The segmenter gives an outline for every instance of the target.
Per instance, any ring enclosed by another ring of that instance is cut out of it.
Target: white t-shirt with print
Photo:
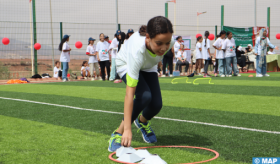
[[[131,78],[135,79],[133,80],[138,80],[140,70],[146,72],[157,72],[157,67],[159,62],[162,61],[164,55],[160,56],[151,56],[146,47],[145,41],[146,37],[144,36],[140,36],[139,32],[135,32],[129,39],[122,47],[118,53],[116,58],[116,62],[117,72],[121,78],[122,77],[127,73]],[[171,42],[169,48],[165,53],[169,51],[172,48],[174,44],[174,39],[172,36]]]
[[[114,58],[116,58],[118,46],[119,42],[118,42],[117,38],[114,38],[111,43],[109,47],[109,50],[112,49],[111,53],[111,57]]]
[[[223,42],[226,40],[224,39],[219,38],[214,42],[213,46],[217,47],[216,48],[222,48]],[[224,59],[225,58],[224,51],[221,49],[222,50],[218,50],[216,49],[216,59]]]
[[[109,48],[110,44],[106,41],[102,42],[101,41],[97,43],[96,50],[99,54],[99,57],[100,61],[105,61],[109,60]]]
[[[88,45],[87,48],[86,53],[94,54],[96,51],[96,45],[92,44],[94,45]],[[89,65],[91,63],[97,63],[98,62],[96,54],[95,56],[89,56],[89,63],[88,61]]]
[[[197,42],[196,47],[196,59],[202,59],[203,57],[202,56],[202,52],[198,49],[201,48],[202,48],[202,44],[199,42]]]
[[[53,75],[54,78],[58,78],[58,73],[60,69],[61,71],[61,68],[57,68],[56,65],[53,70],[54,74]]]
[[[202,58],[207,60],[208,59],[210,58],[210,54],[209,54],[208,50],[210,47],[210,41],[211,40],[207,39],[205,44],[205,39],[203,39],[202,44]]]
[[[70,51],[66,52],[63,52],[63,50],[70,50],[70,47],[66,41],[63,45],[61,54],[60,58],[60,62],[70,62]]]
[[[90,70],[90,67],[87,66],[87,67],[82,66],[81,69],[81,73],[82,75],[84,69],[86,71],[86,75],[87,77],[87,72],[91,71]]]
[[[227,51],[225,51],[225,58],[231,57],[235,57],[236,55],[235,51],[236,47],[235,41],[232,37],[230,41],[228,38],[223,42],[222,49]]]
[[[175,54],[177,54],[180,48],[180,44],[177,40],[174,44],[174,50]]]

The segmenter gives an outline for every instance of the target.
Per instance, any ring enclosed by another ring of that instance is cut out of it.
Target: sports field
[[[0,163],[24,163],[28,164],[39,163],[73,163],[77,164],[96,163],[100,164],[115,163],[108,159],[108,141],[112,132],[117,128],[122,118],[123,104],[125,93],[125,84],[115,84],[111,82],[94,81],[36,84],[0,85]],[[163,109],[151,123],[158,140],[156,144],[147,144],[143,141],[140,131],[138,134],[136,128],[133,124],[133,138],[132,147],[137,147],[159,145],[182,145],[203,147],[215,150],[221,154],[219,158],[209,163],[220,164],[252,163],[252,157],[279,157],[280,151],[280,73],[270,73],[271,77],[257,78],[249,78],[247,73],[241,77],[223,78],[212,77],[212,84],[208,84],[208,80],[198,80],[199,85],[187,84],[184,79],[177,80],[178,84],[171,84],[172,78],[160,78],[163,102]],[[151,153],[159,154],[162,159],[169,163],[188,163],[205,160],[214,157],[213,153],[201,150],[169,148],[149,149]],[[192,82],[197,76],[188,80]]]

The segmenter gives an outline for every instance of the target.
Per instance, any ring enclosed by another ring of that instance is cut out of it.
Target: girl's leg
[[[94,63],[95,73],[96,71],[96,76],[99,77],[100,76],[99,65],[98,63]]]
[[[63,80],[67,80],[67,62],[62,62],[63,67],[62,74],[62,78]]]
[[[235,56],[236,57],[232,57],[233,62],[232,60],[233,63],[232,66],[233,64],[233,68],[234,74],[235,76],[239,74],[239,70],[237,64],[237,57]]]
[[[167,57],[164,56],[163,59],[163,65],[162,67],[163,75],[167,74],[166,73],[166,67],[167,61]]]
[[[199,59],[196,59],[195,70],[196,72],[198,68],[199,70]]]
[[[208,65],[209,67],[210,60],[205,60],[204,71],[205,74],[207,74],[208,70]]]
[[[267,69],[266,56],[264,56],[264,62],[262,66],[262,74],[265,76],[267,73]]]
[[[188,73],[189,66],[189,62],[187,61],[185,61],[185,66],[186,64],[185,69],[185,73]]]
[[[173,73],[173,58],[168,58],[167,60],[169,67],[170,75],[174,74]]]
[[[226,59],[226,73],[227,75],[231,75],[232,71],[231,60],[233,58],[229,57],[227,58]]]
[[[107,72],[107,80],[109,80],[110,74],[110,64],[109,60],[104,62],[106,63],[105,64]]]
[[[89,64],[90,68],[90,74],[92,77],[93,79],[94,73],[94,63],[91,63]]]
[[[217,75],[218,71],[219,59],[216,59],[215,62],[216,62],[215,67],[215,72]]]
[[[105,81],[105,61],[100,61],[99,63],[100,65],[102,77],[102,80]]]
[[[115,58],[112,58],[111,63],[112,63],[110,75],[110,79],[108,80],[115,80],[116,76],[115,78],[116,72],[116,67],[115,62]]]
[[[218,62],[216,64],[216,68],[219,68],[219,74],[221,75],[225,75],[225,74],[224,70],[225,72],[224,67],[224,59],[218,59]],[[218,65],[217,66],[217,64],[218,64]],[[216,71],[216,73],[217,73],[217,72]]]

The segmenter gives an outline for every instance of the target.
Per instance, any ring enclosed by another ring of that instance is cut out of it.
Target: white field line
[[[276,131],[272,131],[256,129],[251,128],[241,127],[232,126],[215,124],[212,123],[200,122],[188,120],[175,119],[162,117],[155,117],[153,118],[158,119],[172,121],[181,122],[185,122],[189,123],[198,124],[210,126],[226,128],[242,130],[249,131],[266,133],[275,134],[280,134],[280,132]],[[83,110],[89,111],[106,113],[123,115],[123,113],[121,112],[116,112],[100,110],[90,109],[83,108],[71,106],[55,104],[47,103],[43,102],[33,101],[21,99],[8,98],[4,97],[0,97],[0,99],[17,101],[38,104],[53,106],[68,108],[72,109]]]

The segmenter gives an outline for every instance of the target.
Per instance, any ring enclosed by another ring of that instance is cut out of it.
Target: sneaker
[[[111,135],[111,137],[109,141],[108,140],[109,144],[108,151],[110,152],[114,152],[119,148],[121,147],[121,143],[122,135],[118,133],[115,134],[115,130]]]
[[[166,75],[162,75],[161,77],[166,77]]]
[[[204,74],[203,78],[204,77],[212,77],[208,75],[209,74]]]
[[[225,75],[220,75],[220,77],[225,77]]]
[[[94,81],[95,79],[96,78],[92,78],[91,81]]]
[[[203,75],[200,73],[196,74],[199,75]]]
[[[269,77],[270,75],[269,74],[265,74],[264,76]]]
[[[97,79],[101,81],[103,79],[101,77],[97,77],[99,78]]]
[[[114,80],[113,79],[109,79],[109,81],[113,82]]]
[[[237,76],[240,77],[242,75],[239,74],[237,74],[233,76]]]
[[[170,73],[170,77],[173,77],[172,73],[171,75]]]
[[[261,74],[257,74],[256,77],[263,77],[263,75]]]
[[[138,129],[137,133],[140,130],[142,133],[143,140],[147,143],[153,143],[157,142],[156,136],[155,135],[151,127],[150,126],[151,124],[149,120],[147,123],[140,123],[139,120],[139,116],[134,122],[134,123]]]
[[[211,77],[211,75],[207,73],[208,76]]]
[[[227,77],[232,77],[232,75],[227,75]]]
[[[87,77],[84,77],[85,80],[87,80]]]
[[[63,78],[63,82],[66,82],[68,80],[64,79]]]
[[[182,76],[185,74],[181,73],[179,74]]]
[[[216,72],[214,76],[217,77],[218,75]]]

